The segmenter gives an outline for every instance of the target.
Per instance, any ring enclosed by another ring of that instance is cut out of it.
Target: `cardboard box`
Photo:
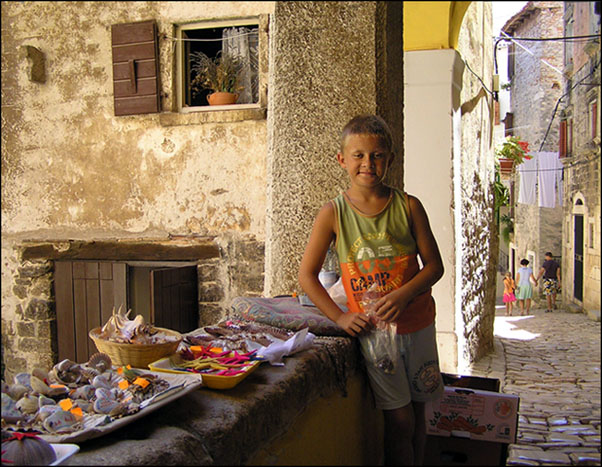
[[[478,441],[464,438],[448,437],[429,435],[427,438],[423,465],[430,466],[505,466],[508,453],[507,444],[498,443],[489,441]]]
[[[516,440],[518,407],[519,401],[518,396],[475,389],[446,386],[442,397],[426,406],[427,433],[442,436],[451,436],[513,444]]]

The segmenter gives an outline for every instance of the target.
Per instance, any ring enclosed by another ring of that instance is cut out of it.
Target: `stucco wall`
[[[265,239],[267,129],[265,110],[248,119],[235,111],[206,123],[193,114],[171,118],[175,94],[173,40],[175,24],[219,18],[256,16],[273,12],[275,2],[2,2],[2,291],[3,357],[6,343],[16,353],[19,343],[6,340],[4,324],[18,319],[30,325],[32,317],[22,315],[41,295],[51,301],[44,314],[52,320],[51,281],[25,297],[15,295],[14,289],[21,284],[19,245],[26,241],[49,241],[117,239],[158,240],[213,238],[227,257],[242,263],[220,268],[222,290],[218,299],[224,306],[233,293],[245,290],[224,275],[243,269],[244,261],[260,261],[261,269],[253,280],[263,282],[263,243]],[[111,25],[154,19],[158,24],[162,104],[162,113],[114,117],[111,35]],[[45,56],[45,83],[30,80],[32,62],[27,57],[25,46],[37,47]],[[35,331],[37,339],[50,331]]]

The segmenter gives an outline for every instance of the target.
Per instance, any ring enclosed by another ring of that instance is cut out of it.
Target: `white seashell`
[[[1,410],[3,425],[4,427],[4,422],[13,423],[19,420],[24,418],[23,413],[18,410],[16,406],[16,402],[6,393],[2,393],[2,401]]]
[[[60,362],[56,365],[55,366],[59,371],[64,372],[69,371],[70,368],[78,364],[68,359],[64,359],[64,360]]]
[[[81,386],[76,389],[75,390],[72,394],[71,396],[73,399],[77,399],[90,400],[94,397],[95,393],[95,389],[92,385],[88,384],[87,385]]]
[[[43,381],[48,378],[48,372],[38,367],[36,367],[32,370],[31,374],[36,377]]]
[[[103,414],[109,414],[118,411],[122,408],[122,404],[117,401],[113,399],[105,398],[99,398],[94,402],[93,407],[95,412]]]
[[[39,409],[38,401],[37,397],[26,393],[23,397],[16,402],[16,408],[20,410],[22,413],[31,414],[35,413]]]
[[[116,400],[115,396],[114,395],[111,390],[107,388],[101,387],[102,388],[97,388],[95,391],[95,397],[98,399],[105,399]]]
[[[1,392],[4,393],[8,393],[8,390],[9,386],[3,379],[1,382]]]
[[[44,405],[39,408],[36,418],[42,422],[52,414],[58,411],[62,411],[62,409],[59,405],[55,404],[56,405]]]
[[[50,398],[40,394],[38,397],[38,407],[40,407],[40,408],[45,405],[56,405],[56,401]]]
[[[49,386],[37,377],[32,375],[30,379],[30,385],[34,393],[39,394],[47,395],[48,394],[50,389]]]
[[[15,400],[15,401],[20,399],[24,395],[30,391],[30,388],[27,387],[21,384],[16,383],[11,385],[10,385],[8,389],[8,394],[11,398]]]
[[[98,375],[93,379],[92,384],[95,388],[102,388],[111,389],[112,386],[108,379],[103,375]]]
[[[93,409],[93,405],[90,401],[82,399],[77,399],[73,401],[73,405],[76,407],[80,407],[81,408],[83,412],[90,413]]]
[[[52,432],[56,432],[63,431],[68,428],[76,424],[77,420],[74,414],[63,410],[52,413],[43,421],[43,426],[47,431]]]
[[[20,384],[29,388],[31,387],[30,384],[30,379],[31,375],[28,373],[20,373],[14,376],[14,383],[16,384]]]

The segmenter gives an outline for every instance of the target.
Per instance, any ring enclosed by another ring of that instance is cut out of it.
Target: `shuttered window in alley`
[[[563,158],[567,156],[567,122],[568,121],[564,120],[560,122],[559,135],[559,158]]]
[[[160,87],[157,30],[157,26],[154,20],[133,23],[117,24],[112,26],[113,85],[114,91],[114,111],[116,116],[152,113],[160,112]]]

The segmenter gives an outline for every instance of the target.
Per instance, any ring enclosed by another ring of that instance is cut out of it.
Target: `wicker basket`
[[[155,329],[169,335],[176,336],[177,340],[171,340],[163,343],[151,344],[136,344],[118,343],[99,338],[101,327],[92,329],[89,333],[89,336],[94,342],[99,352],[105,353],[111,358],[113,365],[120,366],[128,364],[136,368],[148,368],[149,364],[159,359],[175,353],[182,339],[182,335],[176,331],[157,327]]]

